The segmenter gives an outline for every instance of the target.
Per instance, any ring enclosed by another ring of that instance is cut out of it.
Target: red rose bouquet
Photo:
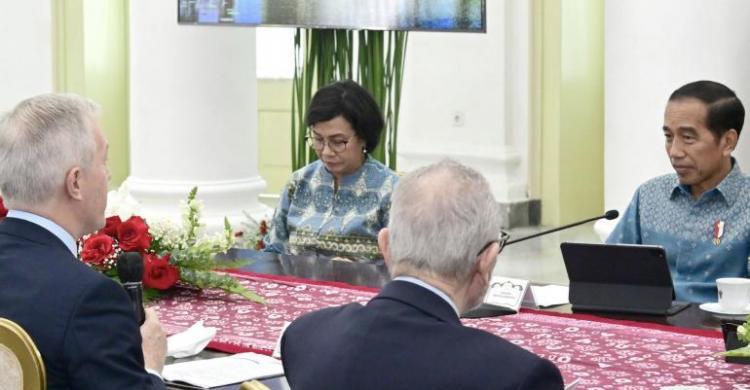
[[[8,210],[9,209],[5,208],[3,201],[3,199],[0,195],[0,220],[4,219],[7,216]]]
[[[212,237],[199,237],[201,204],[196,198],[197,188],[193,188],[183,206],[183,223],[180,227],[168,221],[157,221],[151,225],[141,217],[134,215],[123,221],[116,215],[107,218],[105,227],[93,234],[83,237],[79,244],[80,257],[82,261],[112,277],[117,277],[115,263],[121,252],[140,252],[144,262],[143,283],[148,296],[156,295],[153,291],[163,291],[180,284],[201,288],[219,288],[257,302],[263,302],[263,298],[239,284],[237,280],[228,275],[215,272],[219,268],[231,268],[241,266],[243,262],[217,262],[214,257],[219,253],[224,253],[235,244],[234,234],[226,218],[224,232]]]
[[[112,216],[107,218],[105,227],[98,232],[86,237],[81,244],[80,255],[81,260],[94,267],[114,277],[117,256],[124,251],[141,253],[144,263],[144,270],[143,283],[145,287],[160,290],[166,290],[175,285],[180,279],[180,270],[178,266],[169,262],[171,254],[167,253],[161,256],[149,251],[153,238],[149,231],[149,227],[144,219],[138,216],[133,216],[123,222],[119,216]]]

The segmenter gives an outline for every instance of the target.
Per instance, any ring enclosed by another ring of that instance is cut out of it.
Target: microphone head
[[[121,283],[142,282],[143,279],[144,269],[143,261],[140,253],[134,252],[123,252],[118,257],[116,265],[118,275]]]
[[[611,220],[615,219],[619,216],[619,212],[618,211],[613,209],[614,210],[609,210],[605,212],[604,216],[607,220]]]

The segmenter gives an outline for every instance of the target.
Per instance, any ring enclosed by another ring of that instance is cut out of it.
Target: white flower
[[[125,221],[133,215],[139,214],[140,208],[140,204],[129,192],[126,185],[122,184],[116,191],[109,191],[107,198],[107,206],[105,212],[105,216],[110,216],[119,215],[122,220]]]
[[[184,239],[185,233],[181,226],[177,225],[167,218],[158,218],[149,221],[149,231],[155,239],[160,240],[162,246],[169,248],[176,248],[180,249],[188,247]]]

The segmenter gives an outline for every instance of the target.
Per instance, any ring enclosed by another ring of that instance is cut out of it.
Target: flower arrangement
[[[262,219],[258,221],[246,212],[242,212],[245,214],[246,220],[242,222],[242,229],[236,232],[235,231],[236,246],[240,248],[252,249],[257,250],[261,250],[265,248],[265,244],[264,239],[270,230],[270,226],[266,219]]]
[[[4,219],[7,216],[8,210],[4,205],[2,196],[0,196],[0,220]]]
[[[745,322],[741,325],[737,326],[737,337],[738,341],[744,343],[748,343],[748,345],[732,350],[722,353],[726,356],[733,357],[750,357],[750,315],[745,320]]]
[[[200,288],[216,288],[240,295],[252,301],[263,303],[265,299],[244,287],[235,279],[228,275],[215,272],[221,268],[235,268],[243,265],[245,261],[216,261],[215,256],[219,253],[224,253],[235,245],[235,237],[231,226],[225,217],[223,231],[212,236],[200,236],[202,203],[196,198],[197,186],[189,192],[187,200],[182,203],[182,225],[178,226],[169,221],[156,221],[149,223],[139,215],[132,215],[123,221],[119,215],[113,215],[107,218],[105,227],[98,231],[79,240],[79,253],[82,261],[111,277],[116,277],[116,260],[122,251],[141,252],[144,263],[144,272],[143,283],[148,297],[158,296],[160,292],[178,285],[185,285]],[[123,195],[115,193],[115,197]]]

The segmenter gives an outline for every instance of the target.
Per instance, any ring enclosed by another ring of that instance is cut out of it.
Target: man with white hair
[[[295,320],[287,329],[282,339],[281,350],[286,377],[292,388],[299,389],[563,389],[561,374],[552,363],[487,332],[462,326],[458,316],[480,303],[485,293],[500,250],[498,208],[485,179],[477,171],[448,160],[415,171],[402,178],[393,195],[389,226],[379,232],[378,242],[393,279],[368,305],[351,304],[310,313]]]
[[[0,224],[0,316],[16,322],[29,333],[41,353],[45,365],[48,389],[164,389],[164,384],[158,375],[163,366],[166,349],[165,334],[153,310],[147,310],[145,323],[139,329],[127,295],[121,286],[77,260],[76,240],[103,227],[109,174],[107,166],[107,143],[100,126],[98,104],[76,95],[45,94],[22,101],[0,121],[0,190],[10,211]]]

